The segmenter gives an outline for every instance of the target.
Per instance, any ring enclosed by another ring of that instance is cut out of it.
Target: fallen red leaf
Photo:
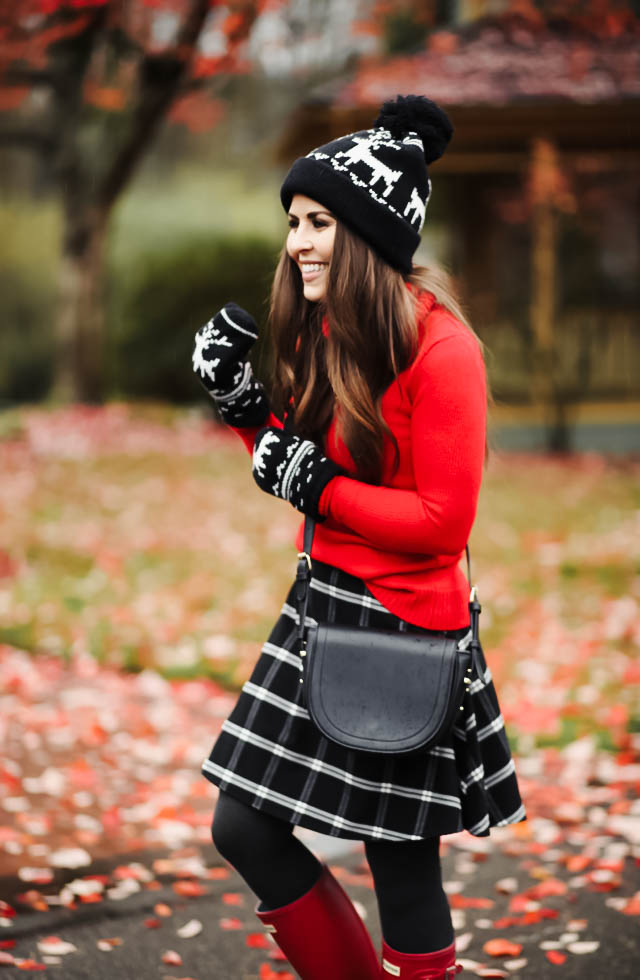
[[[523,948],[522,944],[512,942],[503,938],[496,938],[486,941],[482,947],[484,952],[491,956],[517,956],[521,953]]]
[[[567,955],[561,951],[555,950],[546,951],[546,956],[548,960],[552,963],[556,965],[560,965],[564,963],[567,959]]]
[[[16,961],[16,964],[19,970],[43,971],[47,969],[46,964],[42,964],[30,959],[24,959],[26,960]]]
[[[244,899],[242,895],[237,893],[224,893],[222,896],[223,903],[229,906],[244,906]]]
[[[640,915],[640,891],[631,898],[629,900],[622,910],[625,915]]]
[[[221,918],[219,922],[220,928],[227,931],[238,930],[243,929],[243,924],[241,920],[236,918]]]
[[[144,920],[144,925],[148,928],[153,929],[160,928],[162,924],[161,920],[158,918],[151,917]]]
[[[198,897],[206,894],[207,892],[206,888],[200,883],[194,880],[189,879],[185,879],[174,882],[172,885],[173,890],[179,895],[186,897]]]
[[[224,880],[230,878],[230,873],[228,869],[224,867],[216,867],[208,869],[206,873],[206,877],[211,880]]]
[[[540,882],[536,885],[529,889],[527,893],[530,898],[538,899],[553,896],[560,896],[566,894],[568,890],[568,885],[559,879],[551,877]]]
[[[491,899],[478,897],[478,898],[471,897],[460,894],[454,894],[449,897],[451,907],[460,909],[465,908],[490,908],[494,905],[494,901]]]
[[[493,924],[495,929],[500,929],[507,928],[511,926],[516,925],[521,921],[519,917],[513,916],[506,916],[501,918],[495,919]]]
[[[266,963],[263,963],[260,968],[259,973],[260,980],[296,980],[293,974],[287,971],[277,971],[272,968],[270,964]]]
[[[252,933],[248,934],[245,941],[247,946],[251,948],[265,949],[269,949],[271,945],[270,939],[263,933],[259,932],[257,933]]]
[[[269,959],[276,961],[287,961],[287,958],[283,952],[278,946],[274,946],[274,948],[268,952]]]
[[[168,965],[182,965],[183,963],[182,959],[179,953],[173,950],[169,950],[162,954],[162,962]]]
[[[569,872],[574,873],[578,873],[587,868],[593,859],[586,855],[570,855],[566,860],[566,867]]]
[[[90,893],[88,894],[79,896],[79,900],[81,904],[94,904],[102,902],[103,898],[100,894],[96,893]]]

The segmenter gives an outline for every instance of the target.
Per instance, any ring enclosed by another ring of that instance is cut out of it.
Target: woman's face
[[[287,238],[286,246],[288,254],[300,270],[305,298],[310,301],[321,301],[326,295],[329,265],[334,245],[336,225],[336,219],[323,205],[301,194],[297,194],[293,197],[288,213],[290,231]]]

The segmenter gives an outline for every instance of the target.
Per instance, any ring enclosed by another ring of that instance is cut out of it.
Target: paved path
[[[274,948],[267,939],[264,949],[247,944],[261,943],[262,930],[253,913],[254,898],[236,873],[216,879],[226,871],[213,847],[202,847],[199,854],[213,878],[184,879],[174,873],[162,873],[163,866],[153,861],[167,856],[159,853],[124,855],[83,870],[82,879],[89,874],[108,875],[113,882],[116,865],[156,870],[139,890],[124,899],[43,911],[20,911],[10,927],[0,930],[0,942],[16,938],[15,958],[32,958],[41,964],[45,958],[37,943],[52,934],[77,947],[37,975],[54,980],[260,980],[274,980],[289,973],[287,964],[268,957]],[[458,938],[471,934],[469,944],[458,957],[468,967],[461,976],[479,975],[477,963],[501,968],[503,973],[484,974],[526,980],[593,980],[610,976],[620,980],[637,979],[640,966],[637,919],[603,903],[602,894],[583,888],[571,889],[568,894],[544,899],[543,907],[557,911],[557,917],[544,919],[536,924],[496,928],[493,923],[508,913],[509,897],[496,893],[495,882],[506,877],[516,877],[519,891],[531,886],[530,860],[510,857],[497,848],[484,860],[476,860],[452,847],[443,858],[444,880],[455,890],[463,879],[462,900],[453,898],[454,906],[470,899],[492,899],[490,908],[454,908]],[[360,846],[330,841],[332,853],[323,852],[323,837],[313,841],[320,853],[328,858],[353,899],[362,905],[376,945],[380,938],[375,901]],[[522,954],[509,960],[494,959],[482,951],[484,941],[499,936],[523,945]],[[568,951],[569,933],[578,931],[577,939],[600,942],[598,950],[580,956]],[[179,898],[174,887],[179,880],[201,881],[204,894]],[[6,878],[0,882],[0,896],[14,902],[16,891],[25,892],[24,884]],[[560,965],[549,961],[541,943],[557,944],[567,957]],[[202,923],[202,930],[194,938],[181,938],[176,931],[194,919]],[[161,955],[169,949],[180,953],[182,965],[164,965]],[[107,952],[100,949],[97,941],[115,937],[122,942]],[[633,870],[628,868],[623,886],[627,895],[634,890]],[[168,917],[157,914],[158,902],[172,910]],[[18,975],[18,969],[7,967],[2,976]],[[149,928],[148,919],[155,920],[156,928]]]

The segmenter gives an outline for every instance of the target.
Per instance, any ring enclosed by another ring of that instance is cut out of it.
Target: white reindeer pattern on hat
[[[415,187],[412,187],[411,197],[404,210],[403,216],[407,217],[410,211],[414,211],[414,216],[410,218],[412,224],[418,223],[419,230],[423,228],[426,212],[426,206],[427,200],[423,201]]]
[[[402,170],[393,170],[376,157],[372,151],[381,145],[393,147],[394,143],[387,140],[381,140],[378,132],[364,138],[354,137],[354,145],[347,150],[336,153],[335,158],[342,158],[348,163],[363,163],[371,169],[371,176],[368,184],[373,187],[381,178],[385,183],[384,197],[388,197],[393,190],[397,181],[402,175]]]
[[[389,166],[375,154],[382,148],[399,152],[410,146],[422,149],[422,141],[416,133],[409,133],[401,141],[394,139],[388,130],[381,128],[364,133],[351,133],[343,138],[352,140],[352,145],[347,150],[340,150],[331,155],[318,148],[310,151],[307,156],[330,164],[334,170],[344,172],[356,186],[363,188],[373,199],[393,213],[408,219],[417,230],[421,231],[424,223],[427,204],[431,193],[431,185],[429,179],[427,198],[423,200],[417,187],[412,185],[409,198],[407,183],[403,181],[404,171]],[[364,166],[370,171],[368,175],[362,171]],[[384,187],[378,189],[380,180]],[[389,199],[393,196],[394,203]]]

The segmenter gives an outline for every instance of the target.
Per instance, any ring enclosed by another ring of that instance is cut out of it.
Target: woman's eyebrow
[[[320,210],[318,211],[311,211],[307,212],[306,217],[314,218],[322,214],[326,215],[331,218],[334,218],[334,216],[330,211]],[[297,219],[299,217],[296,213],[288,212],[288,217]]]

